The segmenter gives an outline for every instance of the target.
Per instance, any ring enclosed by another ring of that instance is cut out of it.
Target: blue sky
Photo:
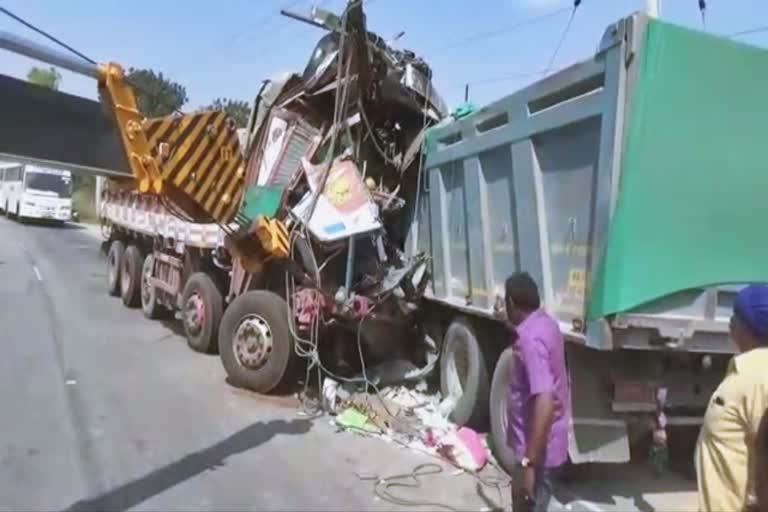
[[[116,61],[124,66],[156,69],[186,86],[190,100],[186,108],[195,108],[219,96],[251,100],[256,93],[261,80],[281,71],[302,70],[321,30],[277,15],[281,7],[289,6],[294,10],[308,12],[312,4],[339,11],[345,0],[155,0],[110,1],[106,0],[0,0],[0,4],[53,34],[97,61]],[[397,44],[425,57],[434,70],[436,87],[452,107],[463,99],[463,84],[469,81],[472,101],[481,105],[510,93],[536,78],[535,73],[546,67],[568,20],[567,11],[515,29],[521,21],[547,14],[572,4],[571,0],[368,0],[367,12],[370,29],[387,38],[406,31]],[[583,0],[555,63],[555,69],[585,58],[593,52],[607,24],[643,7],[645,0]],[[708,0],[706,30],[716,34],[729,34],[768,24],[768,0]],[[665,0],[662,7],[662,19],[683,25],[703,28],[696,0]],[[63,71],[62,91],[92,98],[97,96],[94,81]],[[0,73],[23,78],[34,62],[0,50]],[[40,41],[40,37],[0,13],[0,28]],[[739,38],[743,42],[768,47],[768,31]]]

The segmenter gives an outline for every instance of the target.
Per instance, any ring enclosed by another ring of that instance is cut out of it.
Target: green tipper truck
[[[557,318],[566,337],[574,417],[571,447],[572,461],[627,461],[630,437],[647,433],[657,412],[664,410],[671,425],[696,425],[735,348],[727,333],[733,294],[747,281],[768,281],[768,199],[768,129],[768,51],[636,15],[608,27],[594,57],[551,75],[464,118],[436,126],[427,136],[427,152],[408,251],[431,254],[432,275],[427,316],[433,336],[442,338],[441,389],[458,401],[452,417],[459,422],[482,422],[490,416],[494,446],[505,465],[514,461],[504,446],[507,419],[505,393],[510,370],[509,339],[492,319],[493,304],[509,274],[523,269],[538,281],[546,309]]]

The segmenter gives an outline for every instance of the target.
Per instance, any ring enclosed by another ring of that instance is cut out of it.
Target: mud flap
[[[610,390],[606,388],[601,380],[602,374],[594,369],[608,366],[600,366],[599,358],[609,355],[603,352],[568,343],[567,348],[567,357],[571,387],[571,396],[573,419],[569,434],[569,454],[571,462],[576,464],[590,462],[613,463],[621,463],[630,461],[629,435],[625,420],[611,411],[611,401]]]

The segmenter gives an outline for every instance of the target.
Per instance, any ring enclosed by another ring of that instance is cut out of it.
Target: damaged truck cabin
[[[350,2],[341,17],[315,8],[310,17],[291,15],[325,31],[303,72],[264,82],[244,135],[223,112],[202,112],[147,119],[140,114],[130,82],[118,64],[94,65],[0,31],[1,47],[96,79],[103,105],[4,77],[2,101],[14,115],[0,123],[10,136],[0,141],[0,153],[28,161],[56,161],[77,172],[109,176],[100,211],[109,230],[108,288],[128,306],[141,306],[150,319],[175,309],[182,321],[191,348],[206,352],[219,351],[232,383],[264,393],[294,381],[300,360],[343,377],[354,376],[384,360],[417,361],[411,376],[434,365],[437,347],[414,342],[420,298],[428,282],[426,255],[404,256],[405,239],[412,220],[425,130],[445,117],[447,108],[432,87],[430,67],[412,53],[395,49],[367,29],[361,2]],[[31,144],[34,124],[61,128],[55,144]],[[95,135],[104,151],[95,153],[87,136]],[[117,140],[105,127],[110,123],[117,128]],[[30,105],[26,118],[16,105]]]
[[[247,290],[269,289],[286,298],[294,319],[296,350],[288,350],[288,359],[303,355],[333,374],[349,378],[361,373],[361,356],[369,367],[393,358],[410,360],[426,353],[417,336],[419,301],[428,280],[426,255],[404,256],[405,239],[413,217],[421,150],[426,129],[446,116],[446,107],[431,86],[431,69],[412,53],[393,49],[379,37],[367,31],[360,4],[352,4],[340,18],[316,9],[309,21],[329,31],[318,43],[303,73],[265,82],[254,108],[249,128],[244,200],[237,219],[245,228],[230,238],[229,250],[235,256],[229,308],[225,312],[220,333],[221,356],[231,377],[239,384],[265,393],[278,383],[271,375],[273,363],[281,374],[291,364],[269,355],[263,344],[268,328],[254,320],[237,320],[256,305],[254,295],[240,295]],[[253,225],[261,247],[280,247],[282,252],[271,260],[253,249]],[[267,230],[259,231],[259,219],[273,219],[284,227],[273,240]],[[285,317],[283,300],[273,295],[274,313]],[[268,324],[292,328],[285,318],[270,318]]]

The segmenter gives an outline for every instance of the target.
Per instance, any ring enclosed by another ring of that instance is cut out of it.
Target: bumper
[[[71,220],[71,211],[67,210],[63,211],[57,208],[34,207],[22,204],[19,207],[19,214],[23,217],[62,221],[67,221]]]

